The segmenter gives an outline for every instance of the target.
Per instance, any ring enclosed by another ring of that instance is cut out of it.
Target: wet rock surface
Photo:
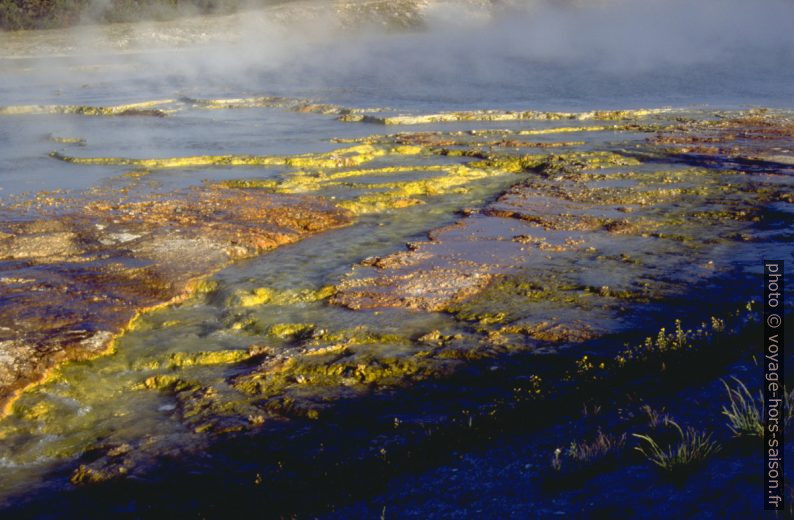
[[[563,343],[591,338],[598,324],[614,327],[628,309],[675,295],[732,269],[732,257],[749,242],[761,240],[757,224],[775,219],[767,210],[788,202],[791,185],[783,165],[755,173],[697,161],[698,167],[678,164],[680,156],[692,150],[656,148],[661,142],[707,139],[729,145],[737,133],[724,130],[743,127],[741,144],[731,148],[727,157],[720,148],[702,151],[717,161],[763,153],[785,143],[791,122],[773,117],[753,116],[749,121],[741,118],[695,121],[680,128],[661,127],[649,146],[639,144],[611,153],[551,154],[542,158],[492,160],[497,164],[527,169],[528,179],[453,225],[430,232],[428,241],[410,244],[410,249],[362,263],[340,285],[331,302],[354,309],[398,307],[451,312],[460,318],[486,326],[503,323],[502,330],[521,331],[533,338]],[[648,168],[650,156],[659,167]]]
[[[201,288],[202,280],[235,260],[251,257],[323,230],[349,224],[348,214],[315,199],[240,189],[201,188],[168,197],[124,203],[90,203],[81,210],[52,220],[8,221],[0,223],[4,233],[0,241],[0,283],[3,289],[0,316],[0,403],[6,411],[16,391],[41,379],[48,371],[63,361],[93,357],[109,350],[112,341],[138,314],[149,309],[183,300]]]
[[[275,97],[201,99],[183,99],[151,106],[177,116],[190,111],[277,110],[299,117],[326,117],[332,123],[366,132],[370,122],[404,125],[397,133],[334,138],[331,151],[285,155],[238,153],[145,157],[98,152],[71,140],[49,158],[63,167],[119,169],[123,197],[101,189],[76,198],[46,193],[7,206],[0,230],[0,282],[7,288],[0,314],[8,388],[13,391],[61,362],[101,354],[138,313],[204,293],[191,304],[141,316],[116,353],[83,365],[64,363],[50,382],[22,396],[0,428],[0,436],[17,452],[8,459],[26,469],[42,450],[34,441],[44,435],[47,456],[64,463],[50,477],[89,495],[98,486],[183,478],[179,470],[169,474],[158,461],[169,460],[181,468],[211,467],[231,452],[257,451],[257,471],[237,461],[233,472],[244,490],[267,483],[273,493],[303,479],[309,487],[331,467],[398,468],[391,454],[420,452],[435,432],[453,430],[450,439],[466,438],[472,423],[528,401],[542,402],[584,380],[596,388],[614,376],[631,385],[622,369],[683,338],[711,336],[726,328],[717,317],[710,327],[661,333],[647,348],[621,350],[613,338],[641,334],[692,296],[692,286],[718,292],[766,248],[786,243],[789,236],[791,178],[787,173],[788,116],[775,113],[720,113],[665,110],[569,113],[475,111],[411,116]],[[203,169],[224,169],[226,176],[177,193],[147,192],[148,179]],[[353,226],[275,251],[252,265],[224,271],[208,282],[197,281],[233,262],[353,221]],[[700,138],[718,146],[692,155],[687,147]],[[323,438],[341,432],[346,441],[329,450]],[[741,291],[727,298],[717,314],[750,294]],[[227,485],[196,469],[211,482],[208,496]],[[114,110],[67,115],[114,116]],[[291,498],[282,511],[304,510]],[[354,116],[397,117],[392,123]],[[415,404],[399,398],[413,388]],[[81,428],[98,432],[88,437],[74,433]]]

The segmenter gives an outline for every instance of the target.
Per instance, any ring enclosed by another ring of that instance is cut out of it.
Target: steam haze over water
[[[110,26],[80,26],[69,30],[2,35],[2,104],[134,100],[197,90],[203,95],[275,94],[313,97],[355,105],[386,105],[401,109],[506,108],[571,110],[615,107],[708,105],[723,108],[754,106],[791,107],[794,91],[794,35],[789,25],[794,16],[794,1],[766,0],[750,3],[735,0],[671,1],[614,0],[586,2],[392,2],[392,11],[409,10],[415,28],[383,30],[389,19],[365,22],[346,16],[338,3],[292,2],[274,8],[222,17]],[[26,58],[44,53],[64,55],[46,60]]]
[[[45,104],[106,106],[185,96],[204,99],[276,95],[364,108],[383,107],[406,113],[483,109],[586,111],[596,109],[655,107],[706,107],[722,109],[760,107],[794,108],[794,34],[788,25],[794,17],[794,1],[764,0],[750,4],[736,0],[671,1],[617,0],[585,2],[559,1],[492,2],[479,0],[383,2],[364,0],[357,2],[292,1],[230,15],[127,24],[85,25],[59,30],[0,33],[0,106]],[[0,195],[44,189],[87,187],[110,172],[92,169],[98,175],[52,176],[51,144],[41,137],[54,132],[88,139],[87,152],[127,156],[226,153],[230,148],[208,133],[203,118],[177,114],[162,123],[132,120],[123,123],[71,117],[25,117],[6,119],[0,124]],[[315,120],[285,118],[283,125],[247,128],[237,113],[228,119],[232,149],[242,152],[302,153],[301,142],[328,139]],[[373,15],[355,8],[374,4],[387,7]],[[256,134],[257,147],[244,148]],[[27,164],[24,175],[16,165]]]

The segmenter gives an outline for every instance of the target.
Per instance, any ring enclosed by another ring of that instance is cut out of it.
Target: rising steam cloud
[[[68,49],[73,59],[94,65],[97,52],[122,52],[111,59],[116,68],[128,63],[143,82],[203,85],[220,84],[267,91],[261,76],[290,86],[309,85],[319,91],[328,86],[352,85],[410,93],[416,84],[430,85],[428,96],[439,95],[445,85],[469,82],[497,86],[523,85],[534,75],[545,74],[548,67],[557,67],[555,80],[565,89],[574,82],[618,81],[607,77],[588,78],[586,70],[613,75],[617,78],[635,74],[656,74],[679,67],[716,70],[739,86],[758,75],[787,79],[794,68],[794,33],[789,26],[794,17],[794,0],[519,0],[400,1],[362,0],[341,2],[295,1],[228,16],[195,18],[165,22],[102,26],[82,26],[64,32],[58,49]],[[106,68],[94,75],[83,66],[78,77],[66,72],[55,79],[60,83],[106,80],[114,72]],[[679,77],[683,89],[690,72]],[[55,69],[50,68],[43,74],[52,78]],[[675,89],[680,86],[665,83],[664,88]],[[5,45],[6,51],[13,53],[14,45]],[[711,84],[725,83],[718,77]]]

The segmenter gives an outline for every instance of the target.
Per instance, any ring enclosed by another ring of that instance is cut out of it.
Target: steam
[[[274,95],[315,99],[352,107],[392,107],[401,112],[434,112],[453,109],[502,108],[567,111],[664,106],[710,105],[725,109],[756,105],[794,109],[794,33],[789,26],[794,17],[794,0],[510,0],[294,0],[229,15],[129,24],[85,25],[66,30],[0,34],[0,105],[61,104],[104,106],[178,97],[220,98]],[[210,150],[226,153],[210,133],[195,130],[192,123],[213,115],[184,112],[185,120],[129,118],[98,122],[87,117],[0,119],[0,175],[5,193],[50,186],[88,186],[103,175],[100,170],[88,169],[98,177],[59,175],[57,181],[48,180],[52,167],[46,154],[54,147],[43,136],[87,137],[91,150],[120,156],[183,155]],[[237,137],[255,149],[293,146],[275,132],[263,127],[261,133],[242,131]],[[189,146],[172,145],[171,130],[184,124]],[[39,157],[25,168],[39,167],[38,173],[19,169],[19,157]],[[372,129],[349,126],[344,131],[367,132]],[[123,132],[98,131],[106,124]]]
[[[660,65],[704,63],[731,59],[736,56],[751,53],[760,59],[769,59],[763,54],[783,51],[790,56],[794,50],[794,33],[786,27],[794,14],[794,3],[789,0],[762,0],[750,3],[740,0],[616,0],[596,1],[567,3],[551,2],[526,2],[524,8],[525,16],[517,16],[503,22],[501,29],[495,32],[501,41],[497,43],[511,49],[515,53],[542,60],[589,61],[618,69],[648,68]]]
[[[788,82],[794,71],[794,33],[789,26],[794,17],[794,1],[790,0],[547,0],[367,0],[336,2],[301,0],[225,16],[189,18],[167,22],[82,26],[41,38],[38,54],[69,54],[66,64],[25,73],[47,83],[107,83],[114,75],[163,90],[212,87],[262,93],[299,88],[309,91],[352,88],[392,94],[426,89],[426,99],[443,94],[446,86],[468,83],[476,88],[534,90],[539,76],[556,85],[534,92],[537,98],[552,90],[580,89],[575,82],[590,82],[596,91],[607,83],[640,75],[661,80],[660,88],[682,89],[697,97],[697,89],[686,82],[698,83],[705,98],[710,80],[691,76],[717,74],[711,81],[720,91],[747,89],[747,80],[761,74],[777,85]],[[465,102],[478,97],[472,93],[460,99]],[[1,46],[14,53],[14,42]],[[9,67],[9,60],[0,60],[0,68]],[[764,92],[757,93],[762,104]]]

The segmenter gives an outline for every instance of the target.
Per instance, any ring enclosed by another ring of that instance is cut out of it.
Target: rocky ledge
[[[6,215],[0,223],[0,407],[4,415],[20,390],[45,378],[49,371],[63,361],[93,357],[112,350],[113,339],[142,311],[183,300],[206,288],[204,278],[234,261],[256,255],[321,231],[350,223],[349,214],[316,198],[268,193],[258,190],[205,187],[174,194],[121,203],[93,202],[48,219],[27,220],[21,216]]]

